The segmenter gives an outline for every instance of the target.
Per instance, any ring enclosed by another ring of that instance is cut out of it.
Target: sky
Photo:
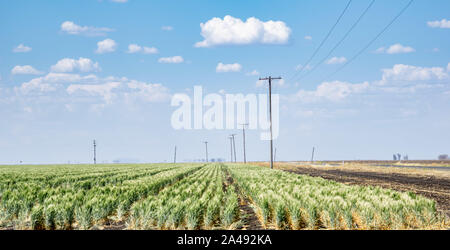
[[[171,117],[176,108],[171,105],[171,98],[178,93],[192,94],[194,86],[202,86],[204,94],[265,94],[268,90],[266,82],[258,81],[259,77],[280,76],[284,79],[274,83],[273,92],[280,96],[280,135],[274,142],[277,152],[276,161],[310,160],[312,147],[316,148],[316,160],[391,160],[394,153],[408,155],[410,159],[436,159],[441,154],[450,154],[450,2],[446,0],[415,0],[402,15],[366,49],[362,50],[382,31],[407,4],[410,0],[377,0],[368,8],[373,0],[348,0],[218,1],[195,0],[183,1],[114,0],[14,1],[0,0],[0,164],[92,163],[92,140],[97,140],[97,162],[129,161],[138,162],[171,162],[175,145],[179,162],[205,158],[204,141],[208,141],[209,158],[230,158],[229,134],[236,134],[237,160],[243,160],[241,130],[176,130],[171,125]],[[260,130],[248,130],[246,139],[247,158],[251,161],[269,160],[269,142],[260,140]],[[346,37],[342,39],[368,7],[367,12]]]

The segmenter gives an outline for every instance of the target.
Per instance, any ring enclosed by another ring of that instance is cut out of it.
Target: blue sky
[[[377,0],[349,36],[317,70],[303,78],[310,68],[318,63],[344,35],[371,1],[367,0],[352,1],[341,21],[307,68],[298,71],[318,47],[348,2],[343,0],[299,1],[154,1],[134,0],[122,1],[104,0],[50,1],[1,0],[0,5],[0,159],[0,164],[37,163],[91,162],[92,140],[98,140],[99,161],[111,162],[117,159],[135,159],[141,162],[158,162],[171,160],[174,146],[178,145],[178,160],[201,159],[204,155],[202,140],[209,140],[210,158],[229,158],[228,134],[238,133],[237,141],[238,159],[242,158],[242,139],[239,131],[198,131],[174,130],[169,120],[175,108],[170,106],[170,97],[176,93],[190,93],[195,85],[202,85],[206,93],[267,93],[267,88],[256,80],[261,76],[281,76],[286,79],[274,86],[274,92],[281,95],[280,137],[275,141],[278,160],[308,160],[313,146],[317,147],[317,160],[391,159],[393,153],[408,154],[410,159],[435,159],[439,154],[450,153],[450,31],[450,3],[446,0],[417,0],[384,34],[353,62],[331,77],[326,77],[343,65],[381,31],[409,1]],[[268,160],[268,143],[259,139],[259,131],[248,131],[247,148],[249,160]],[[217,72],[218,63],[225,65],[224,72]]]

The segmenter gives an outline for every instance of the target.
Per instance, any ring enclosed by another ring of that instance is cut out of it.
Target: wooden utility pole
[[[175,146],[174,155],[174,163],[176,163],[177,150],[177,146]]]
[[[270,126],[270,164],[272,170],[273,168],[273,141],[272,122],[272,102],[271,98],[272,92],[272,80],[281,80],[282,78],[280,77],[274,78],[270,76],[266,78],[259,78],[260,81],[264,81],[268,80],[269,84],[269,100]]]
[[[247,161],[246,160],[246,151],[245,138],[246,140],[245,135],[245,126],[250,125],[248,123],[244,124],[239,124],[243,126],[243,130],[242,128],[243,134],[243,151],[244,159],[244,163],[245,165]]]
[[[206,162],[208,162],[208,142],[207,141],[203,142],[205,143],[206,149]]]
[[[96,142],[94,139],[93,143],[94,149],[94,166],[96,163],[96,145],[97,147]]]
[[[233,137],[229,136],[230,142],[230,153],[231,155],[230,162],[233,162]]]
[[[231,134],[233,135],[230,135],[232,139],[232,143],[234,156],[234,160],[235,164],[237,162],[236,157],[236,151],[235,142],[235,138],[236,134]]]

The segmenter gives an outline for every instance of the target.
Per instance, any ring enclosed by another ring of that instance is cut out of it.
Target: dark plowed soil
[[[434,176],[413,176],[404,174],[367,172],[338,170],[323,170],[305,167],[298,167],[286,171],[298,174],[308,175],[314,177],[322,177],[322,178],[339,182],[352,185],[362,185],[379,186],[399,191],[411,191],[417,194],[433,199],[437,202],[437,206],[439,210],[445,213],[450,217],[450,179],[436,177]]]
[[[264,229],[252,207],[249,206],[249,202],[246,198],[242,197],[241,193],[238,186],[236,185],[235,184],[236,191],[238,195],[240,215],[242,223],[242,226],[241,226],[236,229],[241,230],[262,230]],[[227,172],[226,184],[225,182],[224,184],[224,188],[225,188],[230,185],[234,185],[234,181],[230,174]]]
[[[104,225],[104,229],[102,230],[122,230],[126,229],[126,225],[125,222],[121,221],[122,222],[108,222],[108,223]]]
[[[249,205],[248,201],[243,199],[240,199],[240,204],[239,208],[240,210],[240,214],[242,218],[243,226],[240,228],[237,229],[244,230],[264,230],[264,228],[260,222],[254,211]]]

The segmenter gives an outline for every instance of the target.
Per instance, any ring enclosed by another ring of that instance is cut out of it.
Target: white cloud
[[[313,39],[312,36],[311,36],[308,35],[303,38],[306,40],[312,40]]]
[[[393,68],[389,69],[383,69],[382,72],[383,72],[382,79],[380,83],[384,85],[385,84],[394,81],[422,81],[437,80],[441,80],[448,79],[449,75],[443,67],[432,67],[430,68],[413,66],[409,65],[398,64],[393,66]]]
[[[25,94],[33,91],[42,92],[50,92],[54,91],[63,84],[78,82],[76,83],[85,82],[90,82],[97,81],[97,77],[93,75],[81,76],[76,74],[58,73],[50,73],[45,76],[35,78],[27,82],[22,83],[20,87],[16,87],[15,89]]]
[[[117,47],[117,43],[114,40],[110,39],[106,39],[97,43],[97,48],[96,53],[100,54],[113,52],[115,51]]]
[[[183,57],[179,56],[174,56],[172,57],[165,57],[159,58],[158,62],[161,63],[169,63],[178,64],[184,62],[184,61]]]
[[[88,85],[74,84],[70,85],[67,89],[67,93],[72,94],[79,91],[89,93],[87,94],[102,96],[105,102],[109,104],[112,102],[113,97],[117,96],[112,92],[116,88],[120,87],[121,83],[119,82],[107,82],[109,83],[101,84]]]
[[[121,3],[125,3],[129,1],[127,0],[109,0],[112,2]]]
[[[308,70],[312,69],[311,65],[309,64],[305,67],[302,67],[304,66],[300,64],[295,67],[295,71],[298,71],[303,69],[304,68],[304,70]]]
[[[30,47],[26,46],[22,44],[19,45],[13,49],[13,52],[18,53],[26,53],[31,51],[33,49]]]
[[[245,75],[250,76],[256,76],[261,75],[259,74],[261,73],[256,70],[251,71],[253,72],[249,72]]]
[[[376,54],[377,53],[396,54],[409,53],[415,52],[415,49],[411,47],[407,46],[404,46],[400,44],[395,44],[393,45],[392,45],[388,48],[382,47],[376,50]]]
[[[448,63],[447,67],[447,71],[449,71],[450,73],[450,63]]]
[[[154,54],[158,53],[158,49],[153,47],[143,47],[136,44],[131,44],[128,46],[128,50],[127,53],[137,53],[150,54]]]
[[[213,18],[205,23],[201,23],[201,34],[205,40],[195,44],[195,47],[210,47],[220,45],[242,45],[259,43],[262,44],[284,44],[288,42],[292,30],[282,21],[270,21],[264,22],[254,17],[248,18],[245,22],[238,18],[227,15],[223,19],[217,18]]]
[[[332,57],[334,58],[330,58],[329,61],[328,59],[326,63],[329,64],[342,64],[347,62],[347,59],[344,57]]]
[[[76,70],[83,72],[86,72],[99,71],[100,69],[98,62],[94,63],[91,59],[85,58],[80,57],[78,60],[69,58],[65,58],[57,62],[57,64],[56,64],[51,67],[51,71],[54,72],[66,73],[73,72]]]
[[[172,31],[174,28],[171,26],[162,26],[161,29],[167,31]]]
[[[115,30],[108,28],[101,28],[86,26],[82,26],[78,25],[71,21],[66,21],[61,24],[61,31],[71,35],[75,35],[96,36],[103,36],[107,35],[108,32],[111,32]]]
[[[127,85],[130,90],[131,88],[132,92],[126,94],[125,97],[128,99],[140,99],[149,102],[159,102],[168,100],[170,98],[169,91],[167,88],[160,84],[154,84],[135,81],[130,81]]]
[[[444,19],[440,20],[442,21],[431,21],[427,22],[428,26],[434,28],[450,28],[450,20]]]
[[[310,91],[301,90],[296,94],[295,99],[304,102],[315,102],[323,99],[336,102],[341,101],[353,94],[357,93],[361,93],[368,90],[370,86],[368,82],[366,82],[359,84],[354,84],[346,82],[336,81],[331,82],[325,82],[319,85],[316,90]]]
[[[43,72],[37,70],[31,66],[30,65],[26,65],[22,66],[18,65],[19,66],[15,66],[11,71],[12,74],[15,75],[36,75],[43,74]]]
[[[224,64],[220,62],[217,66],[216,68],[216,72],[220,73],[233,72],[240,72],[242,68],[242,66],[241,65],[237,63],[231,64]]]

